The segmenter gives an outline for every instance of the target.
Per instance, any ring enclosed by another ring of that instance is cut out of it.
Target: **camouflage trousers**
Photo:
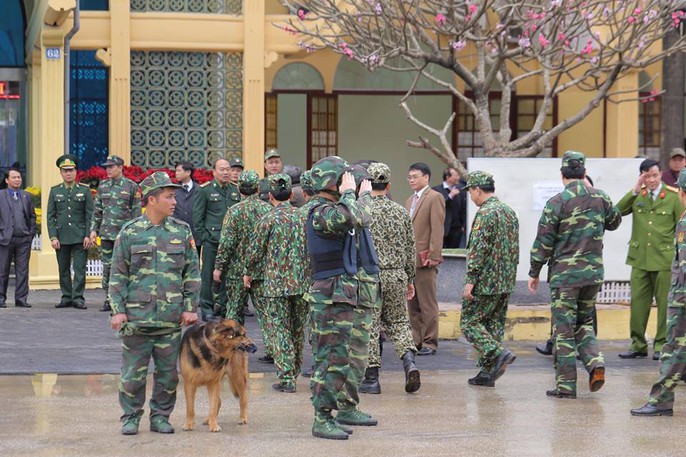
[[[577,378],[576,363],[576,353],[578,352],[582,362],[589,373],[598,366],[604,366],[604,357],[600,351],[593,328],[591,317],[600,285],[592,285],[574,288],[551,288],[553,329],[554,341],[554,364],[557,386],[558,390],[576,393],[576,382]]]
[[[263,280],[253,280],[250,289],[244,289],[242,279],[231,278],[227,278],[225,282],[227,301],[224,314],[221,314],[226,318],[235,320],[243,325],[244,323],[244,309],[247,305],[249,296],[252,301],[257,321],[261,331],[266,355],[272,355],[273,339],[273,326],[268,312],[265,307],[263,293]]]
[[[669,307],[667,321],[667,340],[662,349],[660,359],[661,363],[660,370],[660,378],[653,386],[650,393],[649,404],[662,408],[667,408],[672,409],[674,402],[674,391],[679,380],[683,378],[686,371],[686,308],[682,307]]]
[[[497,294],[493,295],[475,295],[473,299],[463,299],[460,326],[463,334],[476,351],[478,355],[477,366],[486,371],[490,371],[496,359],[503,350],[502,344],[508,303],[510,294]]]
[[[142,415],[145,402],[146,384],[149,363],[151,356],[155,367],[153,377],[154,383],[150,403],[150,416],[158,416],[169,417],[174,409],[176,398],[176,390],[179,379],[177,368],[177,362],[181,338],[181,331],[160,335],[143,335],[121,336],[122,342],[122,363],[119,390],[119,402],[123,412],[121,419],[125,420],[130,417]]]
[[[368,367],[373,368],[381,367],[381,355],[379,339],[382,324],[386,334],[391,338],[392,344],[398,358],[402,357],[408,351],[416,352],[417,350],[412,335],[411,328],[407,312],[407,285],[403,282],[394,279],[384,280],[382,271],[382,280],[380,284],[382,301],[381,305],[373,308],[372,325],[369,347],[369,356]]]
[[[105,293],[106,298],[109,287],[109,282],[111,269],[114,241],[112,240],[101,240],[101,259],[103,267],[102,280],[102,287]]]
[[[344,387],[350,370],[349,347],[353,325],[353,319],[354,307],[347,303],[338,303],[328,304],[320,302],[311,302],[313,325],[312,340],[313,344],[314,368],[310,383],[312,395],[311,400],[316,413],[338,409],[338,399],[341,391]]]
[[[265,310],[269,316],[269,321],[272,328],[273,343],[271,355],[273,355],[278,377],[282,383],[293,387],[302,367],[304,339],[304,329],[308,305],[303,299],[301,295],[282,297],[266,297],[262,298]]]

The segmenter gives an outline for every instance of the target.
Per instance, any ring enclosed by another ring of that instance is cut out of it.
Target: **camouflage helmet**
[[[371,180],[371,176],[367,169],[363,165],[359,164],[355,164],[350,166],[345,170],[351,173],[355,179],[356,186],[360,186],[363,180],[368,179],[366,180]]]
[[[681,190],[686,190],[686,168],[682,169],[679,175],[676,183],[677,187],[683,189]]]
[[[300,182],[303,192],[310,194],[310,195],[314,193],[314,191],[312,185],[311,170],[307,170],[302,173],[302,174],[300,178]]]
[[[255,170],[246,170],[241,172],[238,180],[239,190],[244,190],[251,191],[254,193],[257,189],[259,184],[260,178],[258,174]]]
[[[311,170],[311,176],[312,186],[315,192],[323,191],[332,185],[338,183],[338,181],[348,167],[347,161],[338,156],[329,156],[321,159],[314,164]]]

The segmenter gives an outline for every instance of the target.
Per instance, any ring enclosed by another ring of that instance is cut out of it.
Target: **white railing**
[[[86,266],[86,276],[102,276],[103,270],[103,265],[101,259],[88,259]]]
[[[629,281],[606,281],[601,288],[597,296],[596,303],[614,303],[629,302],[631,298],[631,291]]]

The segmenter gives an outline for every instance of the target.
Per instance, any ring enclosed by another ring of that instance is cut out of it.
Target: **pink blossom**
[[[593,52],[593,47],[592,40],[589,39],[587,42],[586,46],[581,50],[581,54],[589,54]]]
[[[376,3],[375,8],[375,13],[378,15],[382,14],[382,5],[380,3]]]
[[[477,9],[477,5],[473,4],[470,4],[468,8],[468,10],[471,12],[469,13],[474,13]]]
[[[450,44],[452,48],[453,49],[458,52],[465,48],[466,46],[466,41],[464,40],[457,40],[459,41],[455,41]]]
[[[305,10],[301,9],[299,9],[297,14],[300,20],[304,19],[306,17],[307,13]]]
[[[287,33],[291,35],[296,35],[297,33],[297,31],[293,28],[287,25],[286,25],[283,30]]]
[[[439,13],[435,16],[435,21],[438,25],[442,25],[445,24],[446,20],[446,18],[443,14]]]
[[[539,34],[538,37],[538,41],[541,47],[544,48],[551,42],[542,34]]]
[[[530,47],[531,45],[530,39],[525,37],[523,37],[518,40],[518,44],[520,47],[525,49]]]

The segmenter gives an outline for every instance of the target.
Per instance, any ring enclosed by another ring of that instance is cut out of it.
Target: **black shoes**
[[[655,352],[653,355],[652,360],[656,360],[656,361],[660,360],[660,357],[661,353],[659,352]]]
[[[111,307],[109,302],[107,301],[105,301],[103,305],[100,309],[101,312],[111,312]]]
[[[84,310],[87,309],[87,305],[86,307],[85,303],[74,303],[73,306],[76,309]]]
[[[419,390],[421,386],[421,382],[420,373],[415,364],[415,356],[414,352],[410,350],[405,353],[402,358],[403,368],[405,375],[405,393],[413,393]]]
[[[360,384],[359,389],[358,388],[359,393],[376,394],[381,394],[380,382],[379,381],[379,367],[367,367],[365,371],[364,377]]]
[[[640,408],[631,409],[631,415],[636,416],[673,416],[673,409],[662,409],[650,404],[647,404]]]
[[[555,390],[550,390],[546,391],[546,395],[549,397],[565,399],[576,399],[576,394],[577,393],[564,391],[565,390],[553,389]]]
[[[276,383],[272,385],[273,390],[286,393],[295,393],[297,388],[293,385],[291,385],[285,384],[281,382]]]
[[[484,371],[480,371],[475,377],[468,379],[468,384],[471,385],[490,387],[495,387],[495,382],[491,380],[491,376],[490,373]]]
[[[620,353],[618,356],[623,359],[627,359],[642,358],[647,357],[647,352],[641,352],[633,351],[629,351],[624,353]]]
[[[553,354],[553,345],[552,340],[548,340],[545,344],[536,346],[536,350],[539,354],[548,356]]]
[[[419,350],[416,355],[419,356],[435,355],[436,353],[436,349],[426,347]]]
[[[264,356],[258,358],[258,361],[262,363],[269,364],[273,364],[274,362],[274,358],[268,355],[264,355]]]
[[[70,302],[60,302],[60,303],[55,305],[55,308],[59,308],[57,309],[63,308],[67,308],[72,306],[72,303]]]
[[[31,305],[25,302],[16,302],[15,305],[16,307],[23,308],[31,308]]]
[[[491,372],[491,381],[495,382],[504,374],[509,364],[511,364],[515,361],[516,357],[513,353],[506,349],[503,349],[499,356],[496,359],[493,368]]]

